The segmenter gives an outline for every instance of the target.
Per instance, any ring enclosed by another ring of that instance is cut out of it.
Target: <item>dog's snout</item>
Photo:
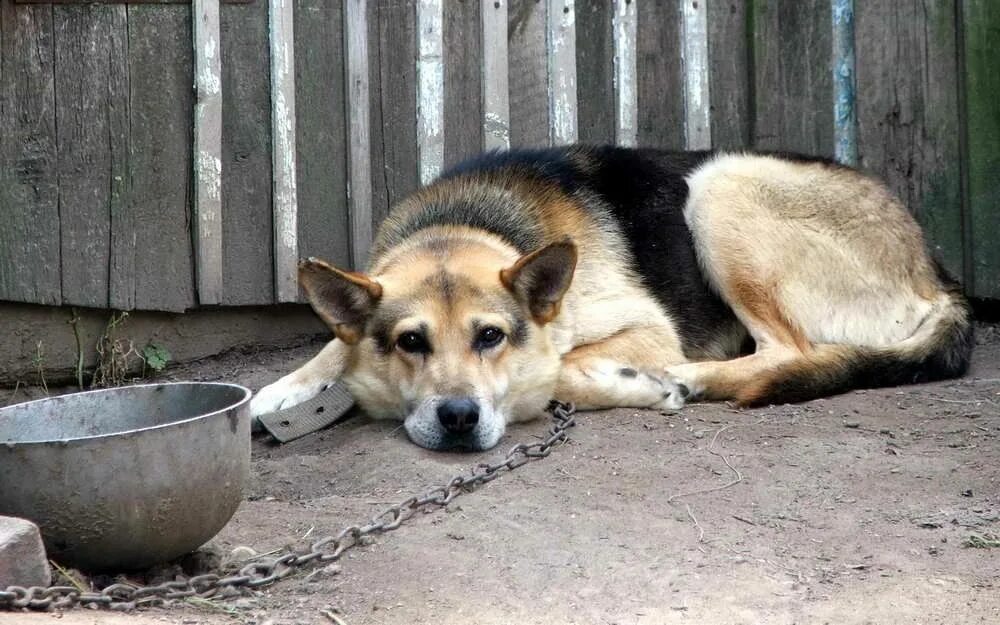
[[[439,404],[437,411],[438,420],[447,432],[454,434],[464,434],[469,432],[478,424],[480,407],[478,402],[474,399],[468,398],[459,398],[455,399],[448,399]]]

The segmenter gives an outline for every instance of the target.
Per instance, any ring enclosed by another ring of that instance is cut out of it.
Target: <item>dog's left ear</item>
[[[577,260],[577,247],[569,237],[546,246],[522,257],[511,267],[501,270],[500,279],[503,285],[514,294],[517,299],[526,304],[536,322],[544,324],[553,320],[559,314],[561,301],[571,283]]]
[[[315,258],[310,258],[299,263],[299,282],[305,290],[315,312],[331,327],[338,338],[349,344],[354,344],[362,337],[365,320],[382,295],[382,286],[363,273],[343,271]]]

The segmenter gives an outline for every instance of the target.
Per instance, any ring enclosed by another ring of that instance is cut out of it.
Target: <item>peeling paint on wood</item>
[[[554,145],[562,145],[576,142],[578,137],[577,116],[575,10],[574,0],[548,0],[547,23],[547,47],[550,138],[550,143]]]
[[[636,78],[637,66],[636,56],[637,38],[637,17],[636,2],[629,0],[614,0],[614,77],[615,99],[615,140],[617,144],[630,147],[637,145],[638,133],[638,104]]]
[[[271,67],[273,201],[274,221],[275,297],[277,302],[294,302],[298,300],[297,266],[298,262],[296,172],[294,62],[292,0],[269,0]]]
[[[222,225],[221,202],[222,169],[221,154],[222,110],[220,31],[220,13],[219,0],[193,0],[193,20],[195,80],[194,141],[194,209],[195,261],[199,304],[218,304],[222,302]]]
[[[857,164],[858,155],[857,144],[857,117],[855,103],[855,43],[854,0],[832,0],[831,5],[832,13],[833,73],[834,119],[834,155],[836,160],[847,165],[853,166]]]
[[[367,261],[373,235],[372,214],[372,182],[370,144],[370,106],[368,50],[368,25],[365,0],[344,0],[345,51],[348,139],[348,204],[350,231],[351,258],[354,269],[362,269]]]
[[[711,148],[711,128],[708,57],[708,33],[706,0],[682,0],[682,55],[684,71],[685,141],[687,149],[696,150]]]
[[[482,40],[483,44],[482,71],[483,93],[483,149],[505,149],[510,147],[510,125],[508,43],[508,0],[481,0]]]
[[[441,0],[419,0],[417,7],[418,46],[417,69],[418,96],[417,101],[417,132],[418,168],[421,184],[428,184],[439,174],[443,166],[444,154],[443,122],[444,116],[443,21],[443,11]]]

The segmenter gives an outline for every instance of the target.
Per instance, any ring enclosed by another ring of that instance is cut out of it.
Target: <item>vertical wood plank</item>
[[[444,160],[444,138],[443,134],[444,116],[443,23],[443,8],[440,0],[418,0],[417,5],[417,115],[417,155],[420,184],[428,184],[441,172]]]
[[[960,277],[963,273],[959,132],[956,24],[953,0],[902,0],[892,3],[858,2],[855,18],[857,107],[859,166],[883,179],[919,219],[934,255],[953,276]]]
[[[269,7],[265,1],[246,4],[222,3],[220,20],[222,71],[222,114],[221,157],[223,166],[221,207],[222,213],[222,237],[223,303],[227,305],[258,305],[274,303],[274,238],[272,193],[270,60],[269,55]]]
[[[709,52],[709,91],[711,106],[712,147],[727,149],[744,149],[750,146],[750,96],[749,79],[751,68],[748,61],[748,8],[753,0],[713,0],[708,3]]]
[[[682,54],[684,69],[685,146],[690,150],[703,150],[712,147],[710,108],[707,9],[705,0],[682,0]]]
[[[576,0],[576,59],[578,92],[585,95],[578,100],[578,128],[580,141],[595,144],[613,143],[615,139],[615,62],[613,22],[615,18],[615,12],[606,0]],[[625,5],[624,0],[616,4]]]
[[[482,68],[485,51],[483,47],[483,34],[481,9],[495,13],[492,2],[487,6],[479,0],[467,0],[453,1],[444,0],[443,12],[444,131],[444,166],[453,165],[481,151],[483,143],[483,105],[484,89]]]
[[[297,0],[295,7],[296,93],[297,111],[297,176],[301,183],[298,188],[298,240],[300,258],[319,257],[343,267],[351,265],[347,192],[348,161],[345,81],[347,77],[345,64],[344,15],[345,9],[343,0]],[[366,114],[359,119],[364,125],[369,121]]]
[[[296,163],[296,133],[294,69],[294,33],[292,0],[269,0],[271,79],[272,165],[274,221],[275,301],[280,302],[293,302],[298,300],[298,282],[297,278],[298,250]]]
[[[857,143],[857,118],[855,102],[855,37],[854,0],[832,0],[832,56],[834,111],[834,156],[837,161],[850,166],[855,166],[858,160]]]
[[[195,261],[199,303],[203,305],[220,304],[223,299],[223,288],[222,175],[222,95],[220,15],[219,0],[193,0],[194,67],[195,76],[194,145],[194,215]]]
[[[644,0],[637,5],[637,92],[638,124],[637,139],[638,145],[668,149],[683,149],[685,145],[684,126],[684,81],[681,56],[681,15],[678,0]]]
[[[830,0],[753,0],[754,96],[754,146],[761,149],[786,150],[826,156],[833,156],[833,106],[831,60],[832,53]]]
[[[516,147],[549,146],[548,71],[546,49],[547,2],[536,0],[510,0],[508,31],[509,67],[510,144]]]
[[[575,0],[548,0],[547,19],[547,42],[550,139],[552,145],[562,145],[576,142],[578,138],[577,107],[577,91],[575,9]]]
[[[128,175],[128,97],[125,8],[120,6],[54,6],[56,123],[59,158],[58,177],[60,216],[61,248],[62,304],[107,308],[109,301],[110,232],[112,204],[124,201],[125,185]]]
[[[133,273],[119,272],[112,275],[112,292],[127,302],[131,289],[134,308],[171,311],[182,311],[195,305],[193,251],[191,222],[192,170],[191,166],[193,109],[192,84],[193,68],[191,7],[183,5],[129,5],[128,9],[128,31],[130,108],[130,150],[129,163],[131,186],[125,214],[112,219],[113,245],[121,246],[113,251],[120,266],[133,268]]]
[[[972,276],[971,293],[979,297],[1000,298],[1000,246],[995,235],[1000,229],[1000,144],[1000,75],[996,67],[998,58],[997,43],[1000,32],[1000,4],[991,0],[964,0],[961,9],[963,18],[965,102],[967,149],[966,159],[968,206],[972,238],[966,245],[971,245]]]
[[[373,235],[372,194],[372,163],[370,130],[371,116],[369,50],[369,26],[365,0],[344,0],[344,40],[346,107],[348,134],[348,205],[351,261],[354,268],[362,269],[367,261]]]
[[[484,149],[507,149],[510,145],[509,55],[508,50],[508,0],[481,0],[482,32],[482,104],[483,108],[482,131]]]
[[[53,58],[54,52],[52,8],[48,6],[15,5],[10,2],[0,2],[0,138],[0,299],[45,304],[59,304],[61,300],[59,213],[57,181],[57,155]]]
[[[614,90],[615,124],[614,140],[617,144],[631,147],[637,145],[638,139],[637,49],[637,15],[636,2],[629,0],[616,0],[614,4]]]

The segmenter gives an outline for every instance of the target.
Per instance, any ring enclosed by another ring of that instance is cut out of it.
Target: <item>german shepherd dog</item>
[[[928,255],[919,225],[885,185],[854,170],[823,159],[787,154],[690,152],[572,146],[550,149],[491,152],[458,166],[396,205],[378,231],[366,273],[341,270],[315,258],[301,262],[299,277],[314,309],[331,328],[336,338],[303,367],[259,391],[250,408],[257,415],[310,399],[339,377],[369,416],[403,420],[410,440],[429,449],[488,449],[499,441],[507,423],[539,417],[552,397],[588,410],[621,407],[675,410],[694,399],[731,401],[743,406],[802,401],[856,388],[905,384],[961,376],[967,369],[973,339],[968,303]]]

